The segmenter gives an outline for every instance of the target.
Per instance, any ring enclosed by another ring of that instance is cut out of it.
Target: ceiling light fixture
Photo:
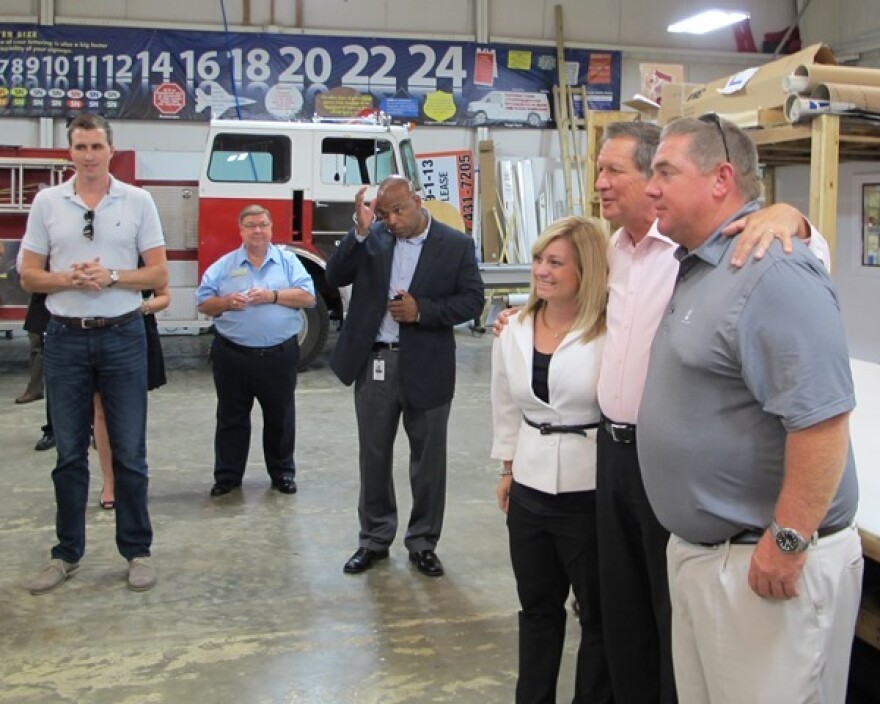
[[[679,33],[702,34],[743,21],[750,18],[749,13],[739,12],[729,12],[718,10],[708,10],[668,26],[667,31],[671,33]]]

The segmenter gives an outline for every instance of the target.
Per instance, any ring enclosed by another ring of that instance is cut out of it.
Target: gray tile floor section
[[[390,558],[362,576],[343,575],[342,566],[357,544],[356,430],[350,390],[337,381],[328,368],[326,354],[301,377],[298,389],[297,496],[271,492],[261,457],[258,413],[243,492],[210,500],[214,393],[205,357],[209,336],[165,338],[170,383],[150,396],[149,434],[150,496],[159,584],[151,591],[138,595],[125,589],[126,565],[115,550],[112,513],[99,510],[100,476],[94,454],[86,556],[77,575],[47,596],[31,597],[24,585],[46,558],[54,539],[53,452],[34,452],[45,403],[12,404],[26,385],[27,338],[0,339],[0,550],[4,564],[0,578],[0,702],[31,703],[304,703],[308,704],[457,702],[464,703],[512,702],[516,667],[516,595],[507,552],[505,523],[493,497],[498,465],[490,457],[489,366],[491,339],[459,330],[459,380],[451,417],[448,495],[445,529],[438,551],[447,568],[446,577],[424,578],[409,563],[399,535]],[[571,618],[565,662],[559,685],[559,702],[571,701],[576,626]],[[398,440],[396,475],[401,513],[406,517],[409,507],[405,438]]]

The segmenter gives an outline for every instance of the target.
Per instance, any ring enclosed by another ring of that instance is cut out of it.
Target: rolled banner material
[[[787,92],[808,93],[812,95],[815,88],[823,83],[871,86],[880,87],[880,69],[860,67],[841,66],[821,64],[799,65],[793,73],[783,79],[783,87]],[[804,86],[802,78],[806,78],[806,85]],[[792,86],[790,90],[785,86]]]
[[[819,100],[809,97],[805,97],[791,94],[787,98],[784,107],[784,112],[786,120],[791,123],[796,123],[807,117],[818,114],[832,112],[833,109],[832,104],[829,100]]]
[[[810,91],[809,86],[809,78],[805,75],[790,74],[790,75],[784,77],[782,83],[783,90],[787,93],[791,94],[808,95]]]
[[[847,110],[856,109],[880,113],[880,86],[872,86],[830,83],[822,83],[813,89],[811,97],[818,100],[848,105]]]

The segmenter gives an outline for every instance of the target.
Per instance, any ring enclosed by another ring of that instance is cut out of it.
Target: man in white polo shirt
[[[146,337],[140,308],[141,290],[165,287],[168,277],[164,240],[156,207],[148,192],[113,179],[108,170],[114,152],[111,127],[100,115],[80,114],[68,126],[70,153],[77,174],[61,185],[41,190],[34,199],[23,241],[21,282],[25,291],[48,293],[47,306],[52,316],[45,335],[44,369],[58,453],[57,463],[52,473],[57,505],[57,543],[51,550],[51,560],[28,586],[32,594],[41,594],[56,588],[78,569],[85,547],[85,515],[88,496],[88,454],[93,395],[97,390],[102,398],[112,450],[116,492],[116,540],[118,550],[129,563],[128,587],[138,592],[151,588],[157,580],[150,556],[152,530],[147,505],[148,478],[145,441],[147,398]],[[138,268],[138,257],[142,257],[145,266]]]

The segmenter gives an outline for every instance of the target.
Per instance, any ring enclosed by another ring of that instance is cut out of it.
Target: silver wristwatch
[[[778,548],[783,552],[789,554],[800,553],[806,551],[810,544],[797,530],[790,528],[780,526],[774,518],[770,526],[771,533]]]
[[[110,281],[108,285],[108,288],[113,286],[118,283],[119,279],[119,275],[117,270],[113,269],[109,271],[109,275]]]

